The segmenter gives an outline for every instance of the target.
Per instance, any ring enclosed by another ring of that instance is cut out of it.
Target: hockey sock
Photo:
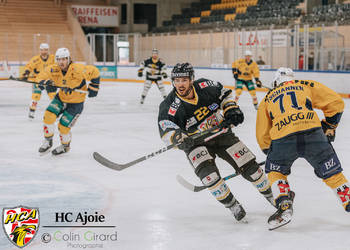
[[[282,174],[278,172],[273,171],[268,173],[268,178],[270,182],[273,195],[274,193],[275,195],[275,203],[277,207],[278,207],[282,200],[288,198],[288,195],[290,191],[290,187],[287,178],[287,176]]]
[[[342,205],[347,212],[350,212],[350,185],[343,173],[338,173],[324,180],[323,180],[326,184],[328,186],[331,188],[339,199],[342,204]]]

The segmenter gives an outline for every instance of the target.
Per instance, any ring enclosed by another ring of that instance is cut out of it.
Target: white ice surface
[[[200,184],[183,153],[177,150],[170,151],[120,172],[111,170],[100,165],[92,158],[92,153],[96,151],[119,163],[127,162],[163,147],[158,134],[157,121],[158,105],[161,99],[158,89],[154,85],[143,106],[138,104],[143,85],[135,83],[103,83],[97,98],[87,99],[83,113],[72,130],[73,136],[70,153],[56,158],[50,155],[40,156],[37,151],[43,139],[42,128],[42,119],[43,113],[49,102],[46,94],[42,96],[34,121],[28,121],[27,116],[31,93],[31,88],[26,84],[10,81],[0,81],[0,207],[12,207],[20,205],[39,207],[41,227],[35,239],[24,249],[83,249],[68,247],[66,241],[42,243],[40,237],[44,232],[53,233],[58,230],[64,233],[83,233],[87,229],[46,229],[43,225],[55,225],[55,212],[98,212],[106,216],[106,222],[102,225],[115,225],[116,229],[89,229],[97,233],[119,233],[117,242],[103,242],[104,249],[151,249],[172,250],[183,249],[286,250],[298,249],[307,250],[350,250],[350,215],[343,210],[332,191],[319,179],[313,173],[313,169],[303,160],[297,160],[293,166],[289,179],[292,189],[296,192],[294,217],[289,225],[271,232],[267,228],[267,219],[275,210],[260,196],[254,187],[240,176],[228,181],[231,190],[247,211],[248,225],[235,222],[231,213],[220,204],[205,190],[198,193],[193,193],[185,189],[176,182],[175,175],[180,174],[192,183]],[[264,156],[259,149],[255,137],[255,112],[250,97],[245,91],[240,100],[240,104],[245,116],[245,123],[234,130],[240,138],[257,156],[258,161],[264,161]],[[334,146],[342,163],[345,175],[350,178],[350,157],[349,153],[350,139],[349,129],[350,119],[350,100],[345,100],[346,108],[339,128]],[[0,236],[0,249],[19,249],[11,244],[2,232]],[[234,171],[219,159],[217,162],[223,176],[230,174]],[[53,146],[59,145],[57,128]],[[258,98],[262,99],[263,93],[258,92]],[[76,243],[95,243],[81,241]]]

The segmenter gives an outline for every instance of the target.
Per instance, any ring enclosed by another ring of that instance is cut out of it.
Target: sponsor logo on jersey
[[[211,111],[214,111],[219,108],[219,105],[216,103],[214,103],[212,104],[208,107]]]
[[[32,242],[38,231],[39,227],[39,209],[37,208],[23,207],[25,206],[17,206],[19,207],[7,208],[3,208],[2,219],[3,223],[3,227],[5,234],[9,240],[17,247],[22,248],[26,246],[31,242]]]
[[[204,150],[201,151],[197,153],[197,154],[192,157],[192,160],[193,162],[198,160],[202,157],[208,155],[208,151]]]
[[[195,117],[190,117],[192,118],[187,119],[186,123],[186,127],[185,127],[187,131],[191,126],[192,126],[196,124],[197,123],[197,119],[196,121]]]
[[[170,106],[168,113],[170,115],[175,116],[176,113],[178,108],[179,108],[180,104],[181,104],[181,100],[180,99],[176,97],[173,102]]]
[[[173,128],[175,129],[179,129],[179,128],[176,124],[169,120],[161,120],[160,122],[159,120],[159,125],[163,131],[164,131],[169,128],[169,129]]]
[[[279,131],[284,127],[293,122],[305,120],[313,120],[314,116],[314,112],[309,112],[305,115],[304,113],[300,112],[296,114],[295,113],[288,116],[280,120],[276,123],[274,125],[278,130]]]
[[[199,84],[200,88],[203,88],[201,89],[208,87],[208,86],[207,82],[200,82]]]

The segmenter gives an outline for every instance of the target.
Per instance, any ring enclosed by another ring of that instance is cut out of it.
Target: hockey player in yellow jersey
[[[45,69],[48,66],[55,63],[54,59],[54,55],[49,54],[49,45],[46,43],[40,43],[40,54],[33,57],[26,65],[24,69],[24,73],[23,73],[21,78],[25,80],[35,81],[35,79],[39,73]],[[37,104],[41,97],[42,90],[45,88],[40,89],[37,85],[33,84],[32,89],[32,101],[29,108],[29,118],[33,120]],[[57,88],[53,86],[46,86],[46,90],[51,101],[56,94]]]
[[[290,173],[293,162],[298,158],[305,158],[312,166],[317,177],[321,178],[325,184],[333,190],[346,211],[350,213],[350,184],[342,172],[341,164],[330,142],[335,140],[335,130],[342,116],[344,105],[342,98],[335,92],[319,82],[308,80],[295,80],[293,71],[288,68],[280,68],[276,73],[273,89],[269,91],[265,98],[259,105],[256,124],[256,137],[261,148],[267,155],[265,168],[275,197],[275,201],[278,208],[277,212],[271,216],[268,221],[271,230],[288,223],[291,219],[293,211],[293,205],[294,192],[290,188],[287,177]],[[323,111],[325,118],[321,122],[314,109],[319,109]]]
[[[56,155],[68,152],[70,150],[71,134],[71,128],[75,123],[81,113],[82,113],[87,92],[89,97],[95,97],[99,89],[99,74],[97,69],[93,66],[87,66],[72,62],[70,56],[69,50],[66,48],[59,48],[55,54],[56,63],[46,68],[37,78],[38,85],[51,85],[59,87],[59,92],[51,102],[47,108],[44,115],[44,135],[45,139],[42,145],[39,149],[39,153],[47,153],[52,146],[54,133],[54,124],[57,118],[60,117],[58,127],[60,135],[61,145],[55,148],[52,152],[52,154]],[[91,81],[90,85],[85,81]]]
[[[242,93],[244,85],[252,97],[253,103],[256,110],[258,106],[258,100],[257,100],[255,87],[253,81],[253,77],[258,88],[262,86],[260,79],[259,81],[260,73],[259,68],[255,61],[252,60],[252,52],[248,50],[244,52],[245,58],[239,59],[232,63],[232,69],[233,75],[236,81],[235,91],[236,93],[235,101],[238,102],[240,96]]]

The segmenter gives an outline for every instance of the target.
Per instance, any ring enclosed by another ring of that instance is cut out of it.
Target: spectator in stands
[[[308,58],[308,70],[313,70],[314,68],[314,54],[315,53],[311,52]]]
[[[259,65],[263,65],[267,64],[263,61],[262,56],[259,56],[259,60],[258,58],[257,63]]]
[[[299,70],[303,70],[304,61],[304,57],[302,53],[301,55],[300,53],[299,58],[298,64],[299,68],[298,66]]]

